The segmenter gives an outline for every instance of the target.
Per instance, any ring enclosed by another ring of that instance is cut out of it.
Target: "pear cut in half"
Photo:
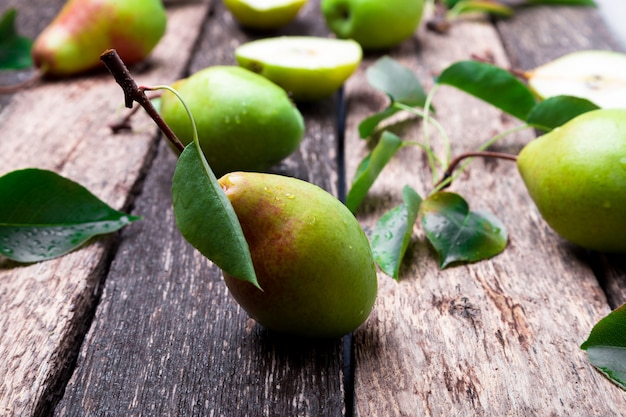
[[[238,22],[241,25],[248,28],[265,30],[276,29],[289,23],[295,19],[300,9],[306,4],[307,0],[224,0],[224,4]]]
[[[559,95],[569,95],[588,99],[602,108],[626,108],[626,54],[610,51],[589,50],[570,53],[526,73],[529,86],[540,98],[544,99]]]
[[[345,80],[349,78],[361,62],[362,56],[362,49],[358,43],[352,40],[341,40],[337,39],[307,36],[284,36],[280,37],[267,38],[249,42],[238,47],[234,52],[239,65],[262,75],[280,86],[288,92],[295,101],[314,101],[330,96],[341,87]]]

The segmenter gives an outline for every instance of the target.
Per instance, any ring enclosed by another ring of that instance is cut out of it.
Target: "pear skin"
[[[161,0],[69,0],[56,17],[35,40],[32,51],[33,62],[44,74],[54,76],[69,76],[102,66],[100,56],[106,49],[116,49],[122,60],[128,65],[139,62],[146,58],[165,33],[167,17]]]
[[[224,274],[225,282],[231,294],[250,316],[264,326],[275,331],[300,336],[322,338],[339,337],[354,330],[364,322],[372,310],[377,292],[377,275],[368,239],[354,216],[341,202],[319,187],[299,179],[269,174],[235,172],[223,176],[219,181],[234,208],[249,246],[261,291],[249,283]]]
[[[603,252],[626,252],[626,109],[602,109],[585,113],[527,144],[518,155],[518,168],[530,195],[546,222],[560,235],[567,240],[582,247]]]
[[[246,69],[234,66],[212,66],[201,70],[184,79],[176,81],[172,85],[180,94],[194,116],[200,144],[209,164],[217,177],[233,171],[265,171],[295,151],[298,147],[304,135],[305,128],[303,116],[282,88],[260,75]],[[161,98],[161,115],[185,146],[192,141],[193,133],[186,110],[175,95],[166,91]]]

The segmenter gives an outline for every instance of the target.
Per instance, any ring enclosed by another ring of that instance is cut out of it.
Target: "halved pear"
[[[287,24],[294,20],[302,6],[306,5],[307,0],[224,0],[224,4],[232,14],[239,24],[245,27],[265,30],[278,28]]]
[[[234,52],[239,65],[262,75],[285,89],[295,101],[310,101],[317,100],[330,96],[341,87],[345,80],[349,78],[361,62],[362,56],[362,49],[358,43],[352,40],[345,40],[308,36],[280,36],[282,37],[267,38],[249,42],[238,47]]]
[[[569,95],[588,99],[603,108],[626,108],[626,54],[610,51],[589,50],[570,53],[527,72],[528,84],[539,97],[543,99],[559,95]]]

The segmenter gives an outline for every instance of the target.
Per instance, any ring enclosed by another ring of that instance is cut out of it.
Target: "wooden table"
[[[379,273],[379,295],[374,311],[362,328],[340,340],[304,341],[275,336],[253,323],[228,295],[220,271],[181,238],[172,218],[170,186],[175,159],[149,119],[142,114],[134,121],[134,131],[113,136],[107,126],[122,113],[122,92],[106,72],[45,84],[2,99],[0,117],[0,175],[25,166],[50,169],[81,183],[113,207],[142,215],[144,219],[58,259],[26,266],[0,258],[0,415],[5,416],[547,416],[625,416],[626,394],[593,369],[580,347],[595,322],[626,300],[626,263],[619,257],[587,252],[567,244],[546,226],[529,198],[513,163],[478,160],[451,188],[463,194],[473,209],[494,211],[508,227],[510,243],[506,251],[492,260],[440,270],[420,227],[416,228],[399,283]],[[443,36],[421,28],[412,39],[385,53],[415,71],[429,91],[435,75],[452,62],[476,55],[493,56],[497,64],[528,70],[568,52],[584,49],[618,49],[595,9],[551,6],[520,9],[510,20],[464,19]],[[306,136],[299,150],[273,171],[309,180],[341,198],[369,144],[358,138],[356,125],[366,116],[387,106],[386,97],[367,85],[364,72],[381,54],[366,54],[358,72],[346,83],[341,95],[300,107],[306,119]],[[220,2],[168,2],[169,29],[146,66],[131,69],[139,84],[166,84],[209,65],[234,64],[234,47],[262,35],[241,30]],[[452,138],[454,154],[473,149],[495,134],[520,123],[467,95],[444,86],[435,97],[439,120]],[[424,196],[433,184],[422,151],[404,149],[384,171],[358,212],[358,220],[369,231],[381,214],[401,201],[401,187],[408,183]],[[61,8],[62,0],[0,0],[0,10],[16,5],[20,31],[34,38]],[[315,0],[308,2],[297,21],[277,33],[329,36]],[[498,143],[495,149],[517,153],[534,135],[526,130]],[[422,125],[413,119],[393,127],[404,138],[418,137]]]

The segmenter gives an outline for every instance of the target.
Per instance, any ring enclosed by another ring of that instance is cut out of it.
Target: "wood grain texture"
[[[507,227],[510,241],[507,250],[492,260],[439,270],[436,257],[418,226],[398,283],[381,274],[379,278],[380,293],[374,312],[364,327],[355,332],[356,356],[355,409],[358,416],[467,416],[622,415],[626,410],[623,392],[611,385],[591,367],[579,346],[595,322],[609,311],[605,296],[587,262],[586,254],[563,242],[546,226],[527,195],[514,164],[504,161],[476,160],[450,189],[464,196],[473,210],[487,210],[496,214]],[[456,25],[445,37],[421,31],[415,40],[389,52],[394,57],[416,71],[428,89],[433,85],[429,75],[436,74],[453,61],[469,58],[470,54],[493,55],[497,63],[506,67],[509,63],[492,25],[477,21],[466,21]],[[438,118],[451,137],[453,154],[473,149],[495,134],[520,123],[469,97],[446,87],[439,90],[434,101]],[[403,152],[383,172],[358,214],[364,225],[371,228],[382,213],[401,202],[400,192],[403,184],[411,184],[422,196],[431,189],[430,177],[423,152]],[[356,125],[380,101],[366,88],[362,70],[347,86],[348,116],[346,135],[349,177],[368,146],[357,138]],[[533,137],[530,131],[504,139],[493,148],[514,153]],[[402,122],[397,128],[403,137],[419,140],[420,129]]]
[[[0,175],[15,169],[37,167],[52,170],[80,183],[114,208],[129,209],[136,190],[155,151],[156,130],[146,117],[137,118],[136,133],[112,136],[107,124],[116,118],[124,98],[119,87],[104,70],[102,73],[45,83],[16,95],[0,114],[3,136],[0,142]],[[0,343],[0,373],[3,377],[0,393],[0,412],[4,415],[48,415],[59,390],[67,379],[99,294],[116,240],[114,236],[99,239],[76,252],[54,260],[30,265],[20,265],[3,258],[0,262]],[[150,64],[136,77],[146,83],[167,82],[179,75],[195,38],[188,32],[169,30],[151,57]],[[200,25],[204,5],[170,8],[170,24]]]
[[[582,7],[544,7],[521,9],[514,19],[499,21],[497,27],[511,61],[524,64],[518,67],[527,70],[574,51],[591,49],[623,51],[620,45],[608,30],[597,9]],[[591,254],[591,263],[596,269],[596,274],[605,290],[611,308],[615,308],[626,302],[626,264],[620,255]]]
[[[113,262],[93,325],[85,340],[75,372],[56,411],[56,416],[106,415],[210,416],[339,416],[343,414],[342,345],[340,340],[321,341],[299,340],[279,337],[266,331],[249,319],[228,294],[219,270],[185,242],[175,227],[171,206],[171,181],[176,157],[163,144],[135,206],[135,212],[146,219],[124,230],[118,254]],[[300,151],[276,167],[275,171],[309,180],[332,191],[336,189],[334,98],[302,108],[306,125],[306,135]],[[221,3],[216,3],[201,35],[195,57],[191,62],[190,74],[209,65],[234,64],[233,47],[253,37],[237,27]],[[295,24],[306,24],[310,19],[320,20],[313,14],[317,9],[310,4]]]

